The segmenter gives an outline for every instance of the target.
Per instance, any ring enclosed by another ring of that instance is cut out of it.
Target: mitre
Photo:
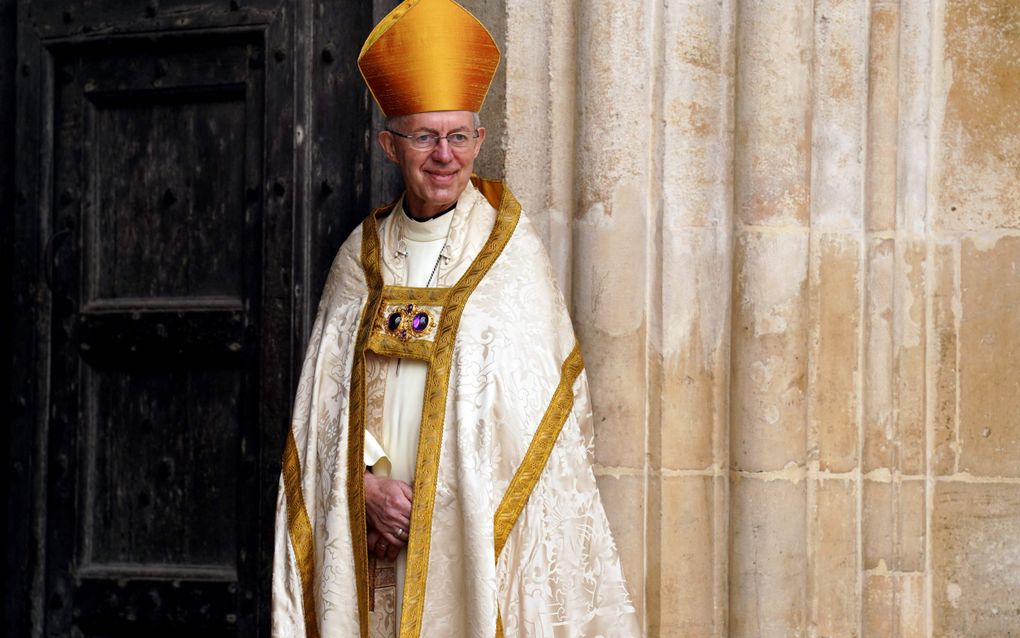
[[[500,53],[491,35],[476,17],[453,0],[405,0],[377,24],[364,44],[358,59],[359,69],[376,102],[386,117],[433,111],[460,110],[478,112],[484,101],[500,59]]]

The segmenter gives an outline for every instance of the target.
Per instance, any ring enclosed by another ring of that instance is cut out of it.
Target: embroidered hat
[[[434,111],[459,110],[478,112],[481,108],[499,62],[500,53],[490,33],[471,13],[452,0],[405,0],[377,24],[364,44],[358,59],[359,69],[376,102],[387,117]]]

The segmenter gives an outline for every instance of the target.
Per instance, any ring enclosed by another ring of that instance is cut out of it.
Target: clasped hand
[[[411,485],[403,481],[376,476],[366,470],[365,477],[365,492],[366,512],[368,520],[367,539],[368,550],[380,558],[392,561],[396,558],[399,552],[407,543],[413,492]]]

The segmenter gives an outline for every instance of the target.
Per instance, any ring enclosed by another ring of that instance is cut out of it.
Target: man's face
[[[472,173],[474,161],[480,150],[485,134],[485,128],[478,128],[478,136],[466,148],[454,149],[442,138],[432,150],[420,150],[413,147],[410,140],[392,134],[385,130],[379,133],[379,141],[388,157],[399,165],[406,186],[405,207],[412,216],[419,218],[428,218],[448,208],[456,202],[466,187]],[[451,133],[462,132],[472,136],[474,132],[473,114],[468,111],[438,111],[409,115],[399,119],[399,125],[394,127],[397,132],[409,135],[430,133],[443,137]]]

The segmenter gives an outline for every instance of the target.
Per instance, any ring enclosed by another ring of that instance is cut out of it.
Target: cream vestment
[[[452,213],[445,251],[432,288],[408,287],[407,256],[399,254],[404,230],[401,210],[383,209],[370,216],[341,247],[327,281],[302,372],[286,447],[277,516],[273,585],[273,636],[367,637],[396,635],[394,566],[377,564],[367,556],[364,492],[364,465],[383,449],[397,474],[396,456],[386,446],[393,419],[394,360],[427,364],[414,466],[414,491],[399,628],[401,638],[603,636],[632,638],[640,634],[591,467],[592,417],[583,364],[567,313],[540,239],[504,185],[473,178]]]
[[[365,465],[374,468],[372,473],[412,483],[414,478],[415,463],[428,366],[423,360],[388,358],[386,363],[387,373],[381,444],[369,430],[365,433]],[[392,223],[398,227],[398,242],[394,257],[405,259],[403,286],[430,287],[435,282],[441,260],[449,260],[446,242],[453,217],[452,212],[425,222],[412,221],[398,206],[392,216]],[[394,615],[399,618],[406,562],[406,551],[401,551],[396,561],[393,597],[395,601]],[[378,618],[373,627],[379,626],[379,635],[388,636],[389,618]]]

